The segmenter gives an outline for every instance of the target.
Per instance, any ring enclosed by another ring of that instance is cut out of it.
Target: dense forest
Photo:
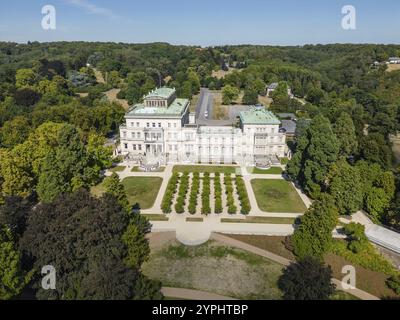
[[[121,105],[106,98],[105,91],[118,88],[118,98],[125,99],[131,104],[139,102],[145,94],[156,86],[165,85],[176,88],[179,96],[189,98],[198,93],[201,87],[225,91],[227,99],[229,91],[243,92],[243,103],[256,104],[260,96],[265,96],[267,85],[274,82],[280,83],[269,108],[275,112],[293,112],[299,118],[295,140],[292,145],[293,157],[287,168],[288,175],[323,207],[315,209],[324,212],[324,205],[342,215],[349,215],[364,208],[375,222],[400,229],[400,198],[399,169],[392,150],[392,137],[399,130],[400,110],[400,71],[388,72],[385,62],[391,56],[400,56],[400,46],[335,44],[294,47],[250,46],[230,46],[207,48],[169,45],[165,43],[141,44],[66,42],[32,44],[0,43],[0,265],[0,279],[8,279],[6,285],[0,286],[0,299],[16,297],[30,288],[38,298],[71,299],[148,298],[160,297],[159,286],[141,275],[140,266],[148,254],[148,245],[143,238],[149,229],[145,222],[131,213],[124,200],[119,182],[110,178],[108,193],[101,199],[92,198],[87,190],[102,179],[102,171],[113,164],[111,148],[106,146],[107,139],[115,135],[126,111]],[[46,259],[74,275],[74,280],[63,278],[55,296],[49,297],[41,290],[31,286],[32,280],[40,274],[39,266],[47,264]],[[72,236],[79,245],[67,254],[57,248],[66,248]],[[48,251],[42,252],[34,245],[42,240],[49,241]],[[102,240],[94,243],[97,230],[94,226],[103,228]],[[224,78],[213,76],[213,71],[229,69]],[[113,251],[106,263],[100,263],[99,256]],[[116,284],[120,285],[115,292],[106,291],[106,286]],[[63,229],[67,222],[76,233],[69,233]],[[77,218],[82,214],[87,216],[86,223]],[[291,89],[295,99],[288,95],[287,88]],[[96,216],[99,206],[104,216]],[[130,231],[131,238],[125,233],[129,227]],[[49,239],[59,239],[52,244]]]

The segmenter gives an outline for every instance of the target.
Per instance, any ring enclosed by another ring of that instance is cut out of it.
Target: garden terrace
[[[166,193],[164,196],[162,207],[164,213],[175,213],[179,214],[188,213],[192,215],[201,214],[205,215],[214,214],[236,214],[240,213],[246,215],[250,213],[251,208],[245,184],[242,177],[231,174],[208,172],[201,173],[197,172],[175,172],[172,177],[168,185]]]

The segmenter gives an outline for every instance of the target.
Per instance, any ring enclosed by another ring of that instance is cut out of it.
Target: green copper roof
[[[181,117],[186,109],[189,103],[189,99],[181,99],[177,98],[169,107],[146,107],[145,105],[141,104],[136,105],[128,112],[127,117],[151,117],[164,116]]]
[[[147,99],[146,98],[154,97],[158,97],[162,98],[167,99],[174,94],[176,90],[171,88],[163,87],[162,87],[154,90],[148,94],[143,98]]]
[[[251,110],[245,111],[240,112],[240,117],[243,124],[261,124],[274,125],[278,125],[281,123],[279,119],[271,112],[267,110],[258,108],[252,108]]]

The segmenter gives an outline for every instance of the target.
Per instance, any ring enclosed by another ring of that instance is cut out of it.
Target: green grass
[[[162,214],[141,214],[142,216],[146,218],[150,221],[169,221],[169,218],[166,216]]]
[[[189,222],[202,222],[205,220],[202,218],[192,218],[188,217],[190,218],[186,218],[186,221]]]
[[[162,178],[154,177],[128,177],[123,180],[122,183],[124,186],[127,194],[128,200],[131,205],[138,203],[141,209],[148,209],[153,206],[159,191],[160,187],[162,183]]]
[[[246,217],[246,219],[236,219],[222,218],[221,221],[223,223],[252,223],[271,224],[294,224],[296,220],[296,219],[292,218],[288,218],[262,217]]]
[[[221,243],[210,241],[204,245],[192,247],[187,247],[180,244],[173,244],[167,245],[157,250],[152,250],[150,258],[143,266],[143,273],[151,279],[161,281],[164,286],[200,290],[246,300],[260,299],[269,300],[281,299],[282,294],[277,285],[278,280],[282,273],[282,266],[270,260],[246,251],[226,246]]]
[[[136,166],[132,168],[131,171],[132,172],[145,172],[141,170],[140,169],[140,168]],[[161,167],[156,170],[151,172],[163,172],[165,171],[165,167]]]
[[[162,183],[162,178],[156,177],[128,177],[123,180],[122,183],[124,185],[128,199],[130,205],[134,205],[138,203],[141,209],[149,209],[153,206],[157,196]],[[91,188],[91,194],[96,197],[101,197],[105,191],[104,184],[104,180],[103,182]]]
[[[281,167],[271,167],[270,169],[264,170],[254,167],[248,167],[247,170],[249,173],[254,174],[282,174],[283,171]]]
[[[283,157],[285,158],[281,158],[280,161],[282,165],[284,165],[288,164],[289,160],[287,157]]]
[[[121,172],[125,170],[126,168],[126,166],[118,166],[114,167],[110,169],[109,170],[109,171],[114,172]]]
[[[251,181],[253,189],[259,207],[263,212],[290,213],[303,213],[306,211],[306,207],[298,194],[292,185],[288,182],[284,180],[274,180],[256,179]]]
[[[184,173],[186,172],[191,173],[189,172],[196,173],[194,172],[203,173],[217,173],[232,174],[236,173],[236,169],[240,168],[238,167],[224,166],[210,166],[192,165],[194,166],[187,165],[189,166],[183,165],[177,165],[173,167],[173,172],[179,172]]]
[[[331,295],[329,300],[360,300],[360,299],[354,296],[349,293],[342,291],[337,290],[332,296]]]

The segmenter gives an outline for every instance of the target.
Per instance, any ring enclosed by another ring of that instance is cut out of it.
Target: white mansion
[[[157,159],[158,164],[175,163],[189,164],[200,163],[223,163],[227,164],[236,163],[242,165],[253,165],[257,163],[264,163],[271,158],[285,157],[286,135],[279,130],[281,122],[269,111],[262,107],[250,107],[246,110],[238,113],[238,121],[229,126],[219,125],[198,125],[195,114],[189,111],[190,102],[186,99],[177,99],[175,89],[163,87],[155,90],[144,97],[144,102],[131,107],[125,117],[126,124],[120,127],[120,153],[138,162],[148,158]]]

